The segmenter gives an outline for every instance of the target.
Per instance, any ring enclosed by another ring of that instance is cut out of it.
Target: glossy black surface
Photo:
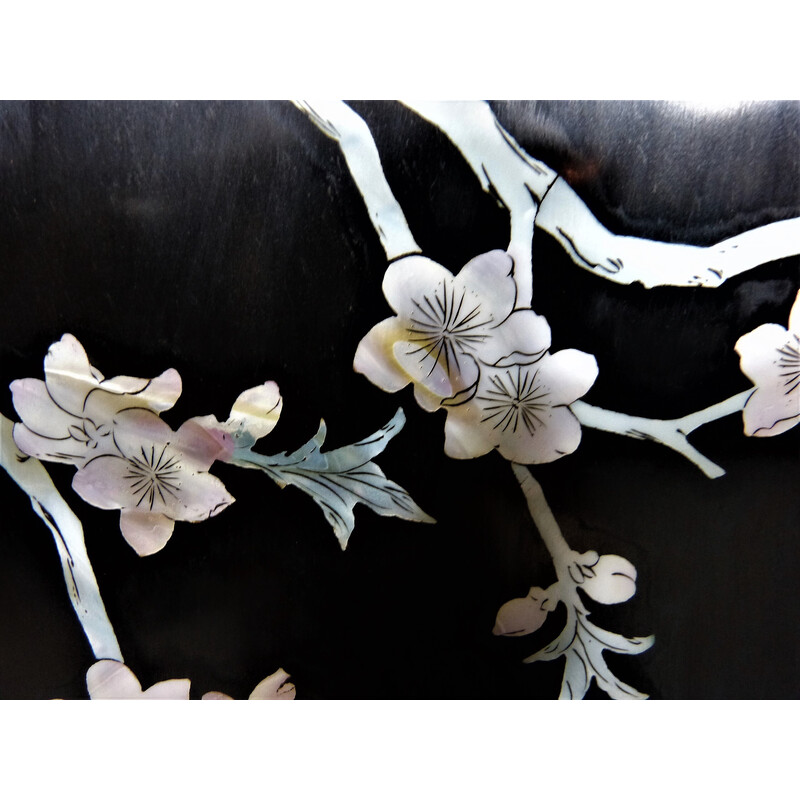
[[[452,462],[442,452],[444,415],[418,409],[409,390],[389,396],[352,371],[352,356],[361,337],[389,312],[380,288],[386,260],[337,146],[288,103],[7,103],[0,105],[0,387],[19,377],[40,377],[46,348],[66,331],[75,334],[103,373],[151,376],[173,366],[183,375],[183,396],[164,418],[175,426],[190,416],[212,413],[223,419],[239,391],[271,378],[279,383],[286,404],[278,427],[259,447],[269,453],[300,446],[326,417],[331,447],[354,441],[379,428],[402,404],[409,422],[377,462],[440,522],[432,527],[356,512],[356,530],[343,554],[317,507],[296,489],[280,490],[262,475],[221,465],[213,469],[238,501],[220,516],[198,525],[181,524],[162,553],[140,560],[118,533],[118,515],[87,506],[70,490],[72,468],[49,465],[50,474],[84,523],[89,554],[126,660],[145,686],[170,677],[191,677],[194,697],[213,689],[244,698],[263,676],[284,666],[304,698],[533,698],[557,696],[563,664],[522,664],[555,630],[549,625],[529,638],[504,640],[490,634],[500,604],[552,579],[552,569],[508,466],[495,454],[470,462]],[[589,606],[596,621],[624,634],[657,636],[654,648],[640,656],[607,659],[619,677],[656,698],[799,698],[800,427],[773,439],[745,439],[738,415],[700,429],[691,441],[729,472],[714,482],[667,448],[588,430],[577,453],[535,471],[572,547],[621,554],[639,569],[638,594],[622,607]],[[768,222],[800,215],[800,105],[772,102],[714,113],[654,103],[493,103],[498,118],[527,151],[560,171],[604,224],[617,233],[706,245]],[[767,321],[785,324],[800,281],[798,257],[766,265],[713,289],[619,287],[577,268],[554,240],[539,230],[534,239],[534,308],[551,323],[554,350],[575,347],[596,355],[601,372],[586,401],[642,416],[679,416],[749,388],[732,347],[739,336]],[[3,473],[0,578],[0,697],[85,697],[85,671],[95,660],[70,607],[51,535],[31,511],[28,499]],[[473,256],[508,244],[507,214],[482,190],[460,155],[436,129],[395,103],[353,103],[374,134],[389,181],[425,254],[455,271]],[[15,418],[9,392],[3,391],[0,412]]]

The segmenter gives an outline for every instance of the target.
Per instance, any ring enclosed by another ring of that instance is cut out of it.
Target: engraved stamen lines
[[[408,341],[417,346],[409,352],[410,356],[421,352],[420,363],[431,357],[433,363],[428,374],[432,373],[438,363],[443,362],[449,376],[454,368],[459,369],[458,356],[476,348],[477,344],[483,341],[488,334],[477,332],[493,320],[482,314],[480,303],[466,302],[466,290],[462,290],[459,298],[454,287],[442,286],[434,292],[433,299],[424,294],[421,301],[412,300],[416,310],[410,317],[410,325],[406,330],[410,335]]]
[[[784,393],[788,394],[795,390],[800,384],[800,349],[788,343],[776,351],[781,355],[777,362],[780,371],[779,376],[786,379],[783,385],[787,387]],[[800,345],[800,339],[795,335],[795,340],[796,344]]]
[[[522,423],[530,436],[534,434],[538,424],[544,426],[544,421],[538,414],[548,408],[548,404],[541,401],[550,393],[536,382],[538,370],[533,372],[517,368],[516,373],[506,369],[505,374],[492,375],[489,380],[492,388],[486,389],[485,394],[476,397],[487,416],[482,417],[481,422],[493,422],[493,429],[502,428],[503,433],[511,428],[515,433]]]
[[[140,447],[141,457],[135,456],[126,459],[128,469],[123,478],[133,482],[128,485],[136,499],[138,496],[137,507],[145,503],[152,511],[157,495],[163,504],[167,504],[166,494],[177,499],[177,492],[180,488],[180,478],[181,467],[178,455],[167,455],[167,445],[162,446],[159,452],[153,444],[148,453],[145,447]]]

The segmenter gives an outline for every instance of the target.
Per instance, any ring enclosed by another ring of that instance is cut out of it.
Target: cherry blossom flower
[[[84,350],[76,338],[68,334],[51,347],[45,360],[45,381],[26,379],[11,383],[15,408],[23,421],[14,426],[14,440],[21,451],[38,459],[72,464],[79,469],[73,479],[73,488],[86,502],[103,509],[121,509],[120,527],[124,537],[141,557],[161,550],[172,534],[175,520],[199,521],[219,513],[234,501],[221,482],[206,472],[215,459],[228,456],[226,445],[194,420],[189,420],[175,433],[157,414],[173,406],[181,392],[181,380],[176,370],[168,370],[153,380],[123,377],[106,380],[89,362]]]
[[[75,464],[76,466],[102,452],[113,448],[111,433],[114,415],[122,409],[143,408],[158,414],[172,407],[181,394],[181,377],[175,369],[169,369],[154,379],[144,379],[122,376],[106,380],[90,363],[84,349],[74,336],[67,334],[51,346],[44,361],[45,380],[24,379],[11,382],[13,402],[22,423],[15,426],[14,440],[22,451],[41,460]]]
[[[157,700],[189,700],[190,679],[173,679],[159,682],[143,691],[141,684],[132,671],[121,662],[110,660],[101,660],[92,665],[87,672],[86,679],[89,696],[93,700],[129,700],[134,699]]]
[[[176,520],[197,522],[218,514],[234,501],[220,480],[206,472],[220,453],[219,442],[191,419],[175,432],[155,414],[143,409],[128,409],[116,413],[112,438],[114,449],[101,453],[82,465],[73,478],[72,487],[87,502],[102,509],[121,509],[120,526],[123,536],[141,557],[162,550],[171,536]]]
[[[454,459],[476,458],[496,448],[507,459],[524,463],[545,463],[575,451],[581,439],[580,423],[567,406],[588,392],[598,373],[594,357],[573,349],[550,354],[551,333],[546,320],[529,309],[515,309],[516,295],[512,257],[499,249],[474,258],[455,276],[439,264],[420,256],[411,256],[390,264],[383,283],[384,294],[397,315],[378,323],[358,345],[353,367],[385,391],[395,392],[413,382],[416,400],[427,411],[446,408],[445,452]]]
[[[741,371],[755,384],[755,389],[745,405],[743,413],[745,435],[759,437],[775,436],[792,428],[800,421],[800,292],[799,290],[790,313],[788,329],[778,324],[764,324],[739,338],[734,348],[740,356]]]
[[[530,310],[515,310],[516,287],[513,277],[513,261],[507,253],[497,250],[478,256],[466,264],[456,276],[440,264],[421,256],[410,256],[390,264],[383,282],[383,292],[396,315],[377,324],[358,345],[353,367],[386,392],[395,392],[413,382],[416,400],[425,410],[434,411],[440,407],[442,400],[453,397],[474,387],[479,378],[480,364],[526,363],[538,359],[550,346],[550,330],[545,320]]]
[[[508,460],[524,464],[550,462],[575,451],[581,441],[581,426],[568,406],[586,393],[595,381],[598,372],[595,357],[576,350],[563,350],[552,355],[546,354],[533,364],[485,368],[472,398],[461,404],[447,406],[448,418],[445,427],[445,451],[451,458],[466,459],[477,457],[496,449]]]
[[[173,679],[159,682],[144,690],[133,672],[125,665],[115,660],[101,660],[92,665],[87,672],[87,688],[91,700],[189,700],[191,683],[189,679]],[[250,700],[295,700],[296,690],[293,684],[287,682],[289,676],[282,668],[259,683],[250,695]],[[218,692],[209,692],[203,695],[202,700],[233,700],[229,695]]]

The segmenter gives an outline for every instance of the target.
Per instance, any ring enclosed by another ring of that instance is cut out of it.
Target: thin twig
[[[582,425],[592,428],[633,438],[650,440],[664,445],[682,454],[710,478],[717,478],[725,475],[725,470],[710,460],[689,443],[687,436],[701,426],[742,410],[753,390],[751,389],[740,393],[700,411],[675,419],[662,420],[633,416],[597,407],[582,401],[577,401],[569,406]]]

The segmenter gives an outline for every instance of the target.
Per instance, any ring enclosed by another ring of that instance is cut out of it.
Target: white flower
[[[574,451],[581,440],[580,423],[567,407],[590,389],[598,373],[595,358],[574,349],[548,354],[552,336],[546,320],[529,309],[515,309],[516,295],[512,258],[499,249],[474,258],[455,276],[439,264],[420,256],[410,256],[391,264],[382,283],[386,298],[398,315],[376,325],[358,345],[353,367],[385,391],[394,392],[413,382],[416,400],[426,410],[447,409],[445,452],[453,458],[466,459],[480,456],[495,448],[507,459],[524,463],[545,463]]]
[[[577,350],[563,350],[552,355],[546,354],[533,364],[484,368],[474,396],[465,403],[447,406],[448,416],[445,426],[445,452],[453,458],[462,459],[475,458],[496,448],[505,459],[524,464],[551,462],[574,451],[581,441],[581,426],[568,406],[588,391],[597,376],[597,365],[594,357]]]
[[[172,534],[175,520],[199,521],[217,514],[234,501],[221,482],[206,472],[215,459],[228,455],[227,445],[194,420],[189,420],[175,433],[157,414],[173,406],[181,392],[180,375],[173,369],[152,380],[124,377],[107,380],[91,365],[81,344],[69,333],[51,347],[45,359],[45,381],[30,379],[14,381],[11,385],[15,407],[22,421],[14,426],[14,440],[22,452],[42,460],[74,464],[78,468],[72,486],[85,501],[102,509],[121,509],[120,528],[126,540],[141,557],[161,550]]]
[[[472,259],[456,276],[442,266],[422,256],[411,256],[390,264],[383,282],[384,294],[397,315],[377,324],[358,345],[353,367],[385,391],[394,392],[413,382],[418,403],[428,411],[437,410],[443,400],[470,389],[479,381],[479,361],[486,364],[525,363],[540,357],[550,345],[550,330],[545,320],[530,310],[513,311],[516,297],[512,258],[499,249]]]
[[[93,700],[132,700],[139,699],[178,700],[189,700],[191,683],[189,679],[174,679],[158,682],[146,690],[142,690],[141,684],[132,671],[122,663],[111,660],[101,660],[92,665],[87,672],[86,679],[89,696]],[[282,668],[259,683],[250,695],[250,700],[295,700],[296,690],[293,684],[287,682],[289,676]],[[234,699],[228,695],[218,692],[209,692],[203,695],[202,700]]]
[[[764,324],[739,338],[734,348],[740,356],[740,366],[745,375],[754,383],[756,388],[746,403],[743,413],[745,435],[760,437],[776,436],[800,423],[800,292],[799,290],[789,316],[789,328],[774,324]]]
[[[111,436],[114,415],[122,409],[143,408],[159,413],[172,407],[181,394],[181,379],[177,371],[171,368],[152,380],[121,376],[107,380],[90,364],[84,349],[74,336],[66,334],[51,346],[44,361],[45,381],[30,378],[15,381],[10,384],[14,406],[22,422],[14,427],[14,440],[22,451],[41,460],[81,465],[84,461],[113,448]]]

